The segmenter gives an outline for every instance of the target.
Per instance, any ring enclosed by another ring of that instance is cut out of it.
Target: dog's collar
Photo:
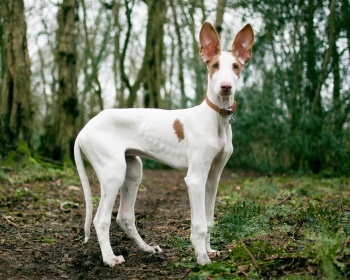
[[[218,113],[222,115],[229,115],[233,114],[236,110],[236,101],[234,101],[233,105],[227,108],[220,108],[211,102],[208,97],[205,98],[206,102],[210,108],[211,108]]]

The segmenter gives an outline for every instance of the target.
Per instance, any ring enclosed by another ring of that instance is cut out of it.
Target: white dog
[[[151,246],[144,242],[137,230],[135,224],[134,206],[139,185],[142,178],[142,163],[139,156],[152,158],[175,168],[188,170],[185,179],[188,189],[191,208],[191,240],[198,265],[210,264],[208,253],[216,252],[210,247],[210,236],[214,223],[214,206],[219,180],[224,167],[233,151],[230,120],[235,109],[234,95],[241,70],[251,57],[254,40],[254,32],[248,23],[236,36],[230,51],[221,51],[218,35],[210,23],[204,22],[200,32],[200,54],[205,62],[209,73],[206,98],[201,104],[193,108],[176,110],[144,109],[108,109],[103,111],[88,122],[76,139],[74,151],[76,164],[83,188],[86,202],[85,242],[89,239],[93,208],[89,182],[84,168],[81,149],[92,165],[99,179],[101,187],[101,199],[94,219],[94,223],[102,253],[104,263],[112,267],[123,262],[123,256],[115,256],[111,248],[109,233],[112,209],[119,191],[121,196],[117,220],[119,225],[141,250],[152,253],[162,252],[159,246]]]

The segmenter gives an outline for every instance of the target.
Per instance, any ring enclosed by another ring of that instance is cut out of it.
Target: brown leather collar
[[[211,108],[218,113],[222,115],[229,115],[233,114],[236,110],[236,101],[234,101],[233,105],[227,108],[220,108],[218,107],[209,100],[207,96],[206,98],[206,102],[210,108]]]

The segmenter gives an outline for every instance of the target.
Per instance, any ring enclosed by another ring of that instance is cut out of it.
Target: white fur
[[[80,150],[84,153],[96,172],[101,186],[101,199],[93,222],[96,230],[104,262],[112,267],[125,261],[122,256],[115,256],[110,245],[109,232],[112,210],[116,197],[120,193],[121,197],[117,220],[118,224],[137,245],[142,250],[152,253],[161,253],[159,246],[150,246],[143,241],[136,228],[135,223],[134,206],[139,185],[142,178],[142,163],[139,156],[143,156],[158,160],[175,168],[188,170],[185,179],[188,189],[191,207],[191,241],[195,252],[197,263],[201,265],[211,263],[207,253],[215,252],[210,245],[210,234],[214,224],[214,205],[219,180],[223,169],[233,151],[231,126],[229,124],[229,116],[220,115],[204,102],[198,106],[192,108],[177,110],[143,109],[108,109],[103,111],[91,120],[81,131],[76,140],[74,149],[77,168],[81,179],[86,201],[85,242],[89,239],[93,208],[90,188],[84,167]],[[212,103],[219,107],[230,107],[233,103],[238,78],[232,69],[232,64],[238,60],[228,52],[222,52],[219,58],[220,69],[209,76],[207,96]],[[183,138],[175,133],[174,124],[176,120],[183,128]],[[223,93],[220,85],[224,82],[232,85],[232,91]],[[203,29],[202,35],[206,38],[207,31]]]

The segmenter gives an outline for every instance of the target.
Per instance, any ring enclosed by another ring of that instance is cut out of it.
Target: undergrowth
[[[221,252],[220,256],[215,257],[210,265],[202,266],[193,265],[194,260],[189,257],[185,257],[175,265],[190,269],[188,279],[350,279],[350,178],[329,178],[286,176],[253,179],[249,178],[241,178],[236,175],[231,180],[221,184],[217,205],[217,223],[212,236],[212,244]],[[187,250],[185,245],[182,252],[186,255]],[[180,239],[176,241],[177,245],[182,244]]]
[[[31,156],[28,150],[19,147],[18,151],[11,151],[6,159],[0,159],[0,204],[3,210],[15,204],[29,203],[44,204],[49,202],[58,204],[60,202],[45,198],[45,189],[36,188],[36,191],[33,191],[33,185],[44,184],[49,183],[49,186],[54,186],[58,191],[60,186],[77,186],[79,183],[79,179],[76,170],[74,166],[65,166],[41,160],[42,159]]]
[[[212,237],[212,245],[220,251],[220,255],[213,258],[213,262],[206,266],[196,266],[189,238],[168,236],[167,245],[180,251],[181,258],[169,264],[175,268],[183,267],[188,272],[188,279],[350,279],[350,178],[345,177],[333,178],[326,178],[311,176],[285,176],[250,178],[233,175],[231,179],[221,183],[216,206],[216,224]],[[8,204],[1,194],[9,184],[23,184],[23,186],[12,190],[12,202],[21,201],[25,198],[27,202],[44,200],[42,193],[33,193],[26,183],[37,182],[55,182],[55,185],[78,185],[79,181],[75,168],[48,163],[25,154],[25,150],[21,155],[15,154],[11,157],[0,162],[0,202],[3,206]],[[51,242],[51,240],[40,237],[37,242]]]
[[[40,157],[32,156],[28,151],[20,147],[17,151],[11,151],[7,158],[0,160],[0,180],[6,181],[11,184],[32,183],[30,182],[51,181],[62,180],[69,185],[76,185],[79,183],[76,170],[73,165],[62,165],[57,163],[44,161]]]

